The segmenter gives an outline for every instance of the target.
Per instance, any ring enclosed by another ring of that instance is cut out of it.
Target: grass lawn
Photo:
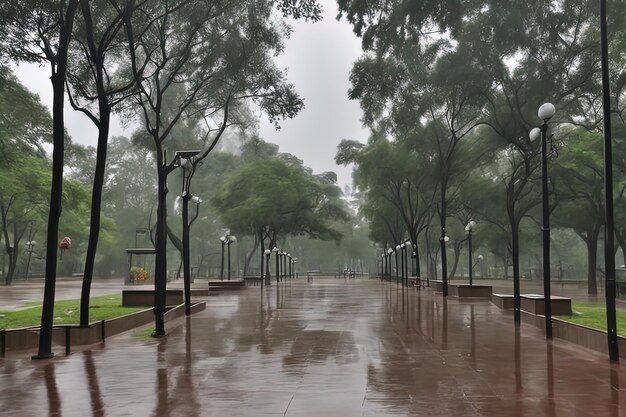
[[[90,309],[90,322],[117,317],[145,309],[145,307],[122,307],[122,294],[112,294],[93,297],[91,298]],[[21,310],[13,311],[0,311],[5,317],[0,320],[0,329],[7,329],[34,326],[39,326],[41,321],[41,302],[30,303],[33,307]],[[54,324],[78,324],[80,320],[79,308],[80,300],[60,300],[55,302],[54,317]]]
[[[561,319],[574,323],[606,331],[606,310],[604,305],[600,305],[579,303],[572,303],[572,309],[574,314],[570,316],[557,316]],[[618,335],[621,336],[626,337],[626,310],[617,309],[617,319]]]

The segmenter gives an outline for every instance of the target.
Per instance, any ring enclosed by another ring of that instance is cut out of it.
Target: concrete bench
[[[545,299],[543,295],[539,294],[522,294],[520,298],[521,310],[527,311],[527,312],[539,315],[545,315]],[[556,296],[551,296],[552,315],[572,315],[571,298]]]
[[[122,304],[126,307],[149,306],[154,306],[154,289],[126,289],[122,291]],[[174,306],[183,303],[183,289],[168,289],[166,292],[166,306]]]
[[[246,285],[252,285],[257,286],[255,285],[260,285],[262,278],[259,276],[245,276],[244,279],[244,283],[245,281]]]
[[[491,293],[491,302],[495,305],[504,310],[513,309],[514,307],[514,296],[510,294],[499,294]]]
[[[221,291],[240,290],[246,288],[246,282],[243,280],[224,280],[226,281],[218,280],[212,280],[208,282],[209,292],[214,291]]]
[[[319,270],[311,270],[306,272],[307,276],[307,280],[311,280],[311,278],[315,276],[319,276],[321,275],[321,271]]]

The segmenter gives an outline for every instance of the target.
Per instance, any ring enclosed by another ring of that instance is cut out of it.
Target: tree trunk
[[[157,215],[155,255],[154,301],[155,325],[155,336],[165,336],[164,318],[166,303],[167,271],[167,208],[166,204],[167,200],[167,174],[162,155],[161,147],[157,145],[157,174],[158,180]]]
[[[87,327],[89,323],[90,289],[92,283],[100,229],[101,217],[101,208],[103,185],[104,183],[110,120],[110,108],[107,103],[100,103],[100,122],[98,134],[98,141],[96,157],[96,163],[92,193],[90,224],[88,243],[81,293],[80,310],[80,327]]]
[[[597,234],[594,235],[590,235],[586,242],[587,247],[588,271],[588,295],[597,295],[597,254],[598,238]]]
[[[67,8],[64,14],[64,21],[60,21],[59,36],[59,43],[55,61],[52,65],[57,67],[51,78],[53,89],[53,138],[52,177],[49,212],[47,227],[47,241],[44,291],[38,353],[34,358],[48,358],[52,356],[52,335],[58,247],[58,233],[62,204],[62,192],[65,136],[64,123],[64,111],[65,85],[67,65],[68,49],[74,18],[79,0],[69,0]]]

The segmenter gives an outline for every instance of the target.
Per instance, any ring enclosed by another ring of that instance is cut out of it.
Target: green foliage
[[[327,173],[319,175],[311,175],[299,165],[293,166],[276,158],[248,162],[243,164],[227,178],[212,200],[225,224],[229,227],[232,233],[243,235],[253,235],[262,229],[273,235],[306,235],[315,239],[330,240],[339,240],[342,234],[327,225],[329,221],[349,218],[347,211],[340,198],[342,192],[335,184],[336,177]]]

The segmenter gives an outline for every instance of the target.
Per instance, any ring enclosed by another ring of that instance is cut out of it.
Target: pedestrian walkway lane
[[[609,364],[607,357],[561,342],[547,343],[540,330],[526,325],[516,332],[511,314],[504,313],[486,301],[461,302],[452,298],[447,300],[429,290],[406,289],[372,279],[316,279],[312,282],[292,281],[262,290],[255,286],[244,291],[207,298],[207,309],[189,318],[169,323],[167,338],[149,340],[133,331],[107,340],[105,345],[63,356],[61,352],[51,361],[31,361],[27,355],[10,355],[0,361],[0,409],[3,415],[15,417],[49,416],[289,416],[530,416],[581,416],[597,417],[626,415],[626,371],[622,366]]]

